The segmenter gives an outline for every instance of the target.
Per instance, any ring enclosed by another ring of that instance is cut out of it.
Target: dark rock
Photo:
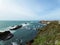
[[[31,40],[25,44],[29,45],[33,45],[32,44],[34,41],[35,40]]]
[[[6,31],[4,32],[0,32],[0,40],[8,40],[12,38],[13,36],[14,35],[9,32],[11,31]]]
[[[15,28],[9,29],[12,30],[16,30],[22,27],[22,25],[19,26],[18,24]]]

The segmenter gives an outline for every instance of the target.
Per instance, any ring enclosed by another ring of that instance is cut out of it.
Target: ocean
[[[39,21],[0,21],[0,32],[3,31],[7,30],[6,31],[9,29],[7,28],[11,26],[20,25],[26,23],[30,24],[26,26],[24,26],[24,27],[17,30],[10,31],[14,34],[12,35],[14,35],[11,39],[3,41],[4,40],[0,40],[0,45],[16,45],[20,45],[20,40],[22,40],[22,45],[23,45],[27,44],[25,43],[33,39],[37,36],[38,30],[36,29],[43,27],[43,24],[40,24]],[[14,44],[13,43],[14,41]],[[15,44],[15,43],[16,43],[17,44]]]

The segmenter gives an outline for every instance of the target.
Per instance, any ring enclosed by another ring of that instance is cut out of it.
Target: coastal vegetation
[[[44,27],[40,29],[37,30],[39,30],[38,34],[34,40],[34,41],[32,45],[60,45],[60,25],[58,21],[53,21],[51,22]]]

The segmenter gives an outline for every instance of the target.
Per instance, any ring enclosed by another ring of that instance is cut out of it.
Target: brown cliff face
[[[25,44],[28,45],[33,45],[31,44],[35,41],[34,40],[30,40],[30,41]]]
[[[26,45],[32,45],[29,41]]]

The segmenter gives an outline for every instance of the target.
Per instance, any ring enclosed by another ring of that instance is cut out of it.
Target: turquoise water
[[[38,21],[0,21],[0,30],[3,30],[9,27],[9,26],[20,25],[25,23],[29,23],[29,25],[21,29],[16,30],[13,34],[15,36],[10,39],[5,41],[0,41],[0,45],[11,45],[13,41],[14,42],[17,42],[19,45],[20,41],[21,40],[22,40],[22,44],[25,45],[25,43],[35,38],[37,34],[38,30],[36,29],[42,27],[42,23],[41,25]],[[27,27],[27,28],[26,29],[26,27]]]

